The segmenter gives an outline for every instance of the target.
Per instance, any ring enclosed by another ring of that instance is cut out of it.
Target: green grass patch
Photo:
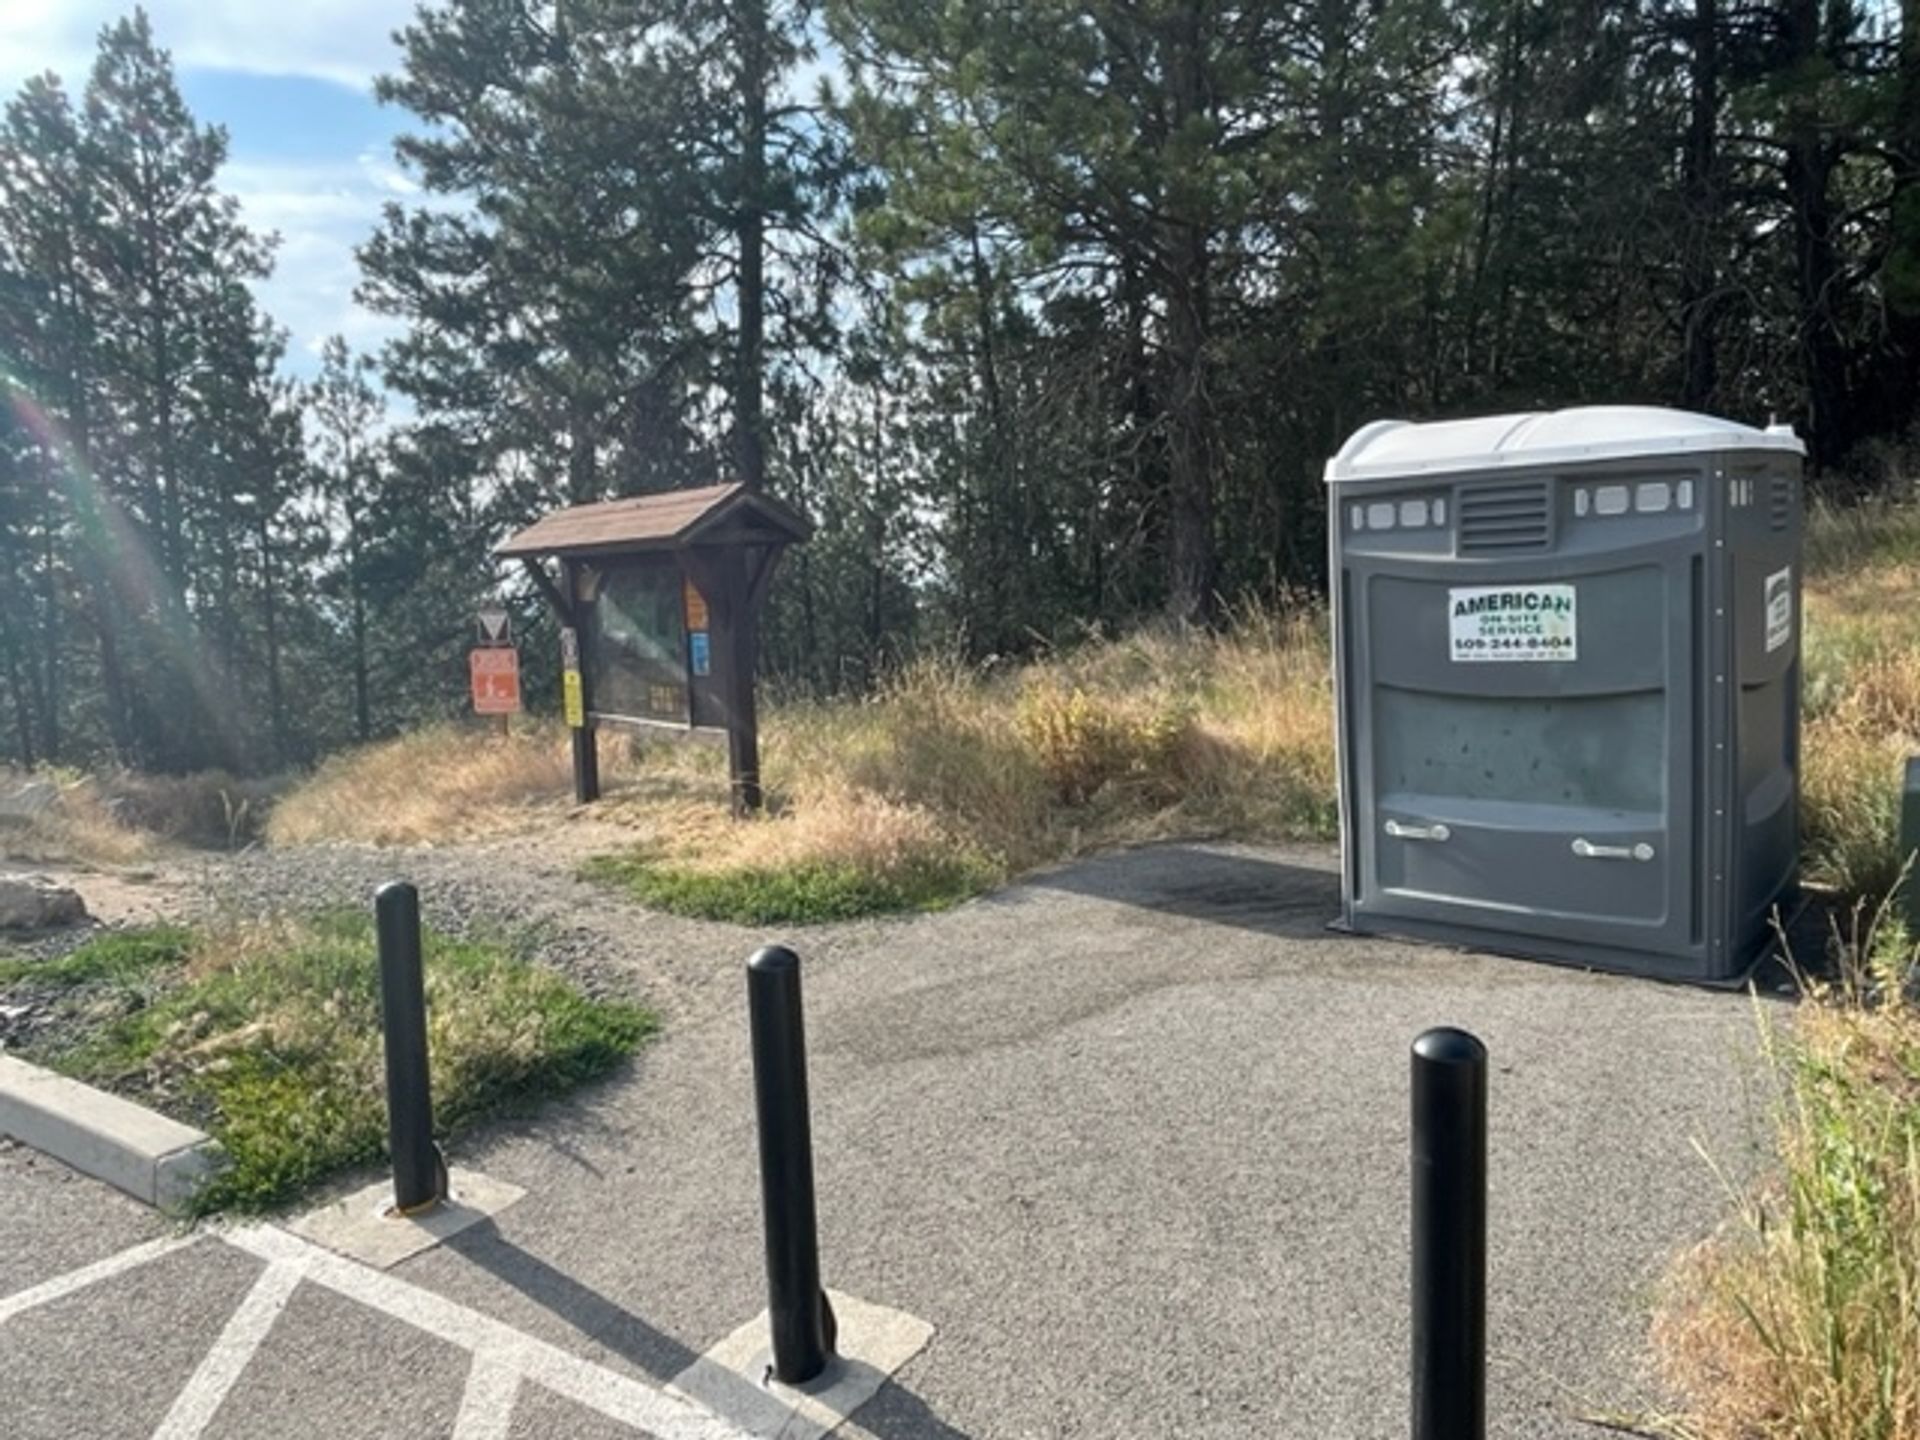
[[[1763,1039],[1777,1082],[1774,1135],[1778,1169],[1756,1188],[1738,1197],[1737,1221],[1676,1263],[1654,1330],[1655,1349],[1687,1412],[1660,1432],[1700,1440],[1803,1436],[1832,1440],[1907,1440],[1920,1435],[1920,1102],[1920,947],[1901,925],[1882,914],[1844,938],[1839,981],[1814,985],[1790,1026],[1763,1016]]]
[[[987,889],[995,879],[988,865],[967,856],[925,858],[881,873],[849,862],[809,861],[774,867],[740,867],[707,871],[638,854],[597,857],[582,868],[585,877],[619,887],[644,906],[678,915],[750,925],[827,923],[889,913],[942,910]]]
[[[184,963],[193,943],[193,935],[183,928],[163,926],[136,931],[111,933],[93,939],[65,955],[45,960],[0,957],[0,985],[26,981],[51,986],[71,986],[94,982],[129,982]]]
[[[370,922],[356,915],[287,923],[187,939],[192,961],[178,980],[136,1011],[120,1015],[36,1058],[78,1078],[129,1094],[206,1127],[228,1149],[232,1167],[201,1198],[201,1208],[258,1210],[283,1202],[317,1179],[381,1155],[385,1143],[384,1074],[374,939]],[[531,963],[504,941],[460,939],[429,932],[423,937],[436,1126],[444,1137],[488,1115],[512,1111],[608,1072],[656,1028],[652,1015],[634,1006],[588,998],[560,975]],[[148,944],[150,954],[181,943],[175,932],[133,932],[122,939]]]

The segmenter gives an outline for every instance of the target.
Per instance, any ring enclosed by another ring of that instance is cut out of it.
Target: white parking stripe
[[[299,1260],[271,1262],[240,1305],[155,1432],[153,1440],[197,1440],[273,1326],[302,1277],[304,1266]]]
[[[512,1412],[520,1381],[520,1371],[511,1355],[484,1348],[475,1351],[461,1405],[454,1427],[453,1440],[506,1440]]]
[[[18,1315],[194,1243],[199,1237],[193,1234],[164,1237],[138,1245],[102,1260],[0,1300],[0,1325]]]
[[[300,1263],[307,1279],[473,1353],[493,1353],[508,1368],[615,1421],[647,1432],[657,1440],[750,1440],[750,1436],[699,1407],[586,1360],[442,1296],[335,1255],[273,1226],[239,1228],[222,1236],[228,1242],[271,1263]]]

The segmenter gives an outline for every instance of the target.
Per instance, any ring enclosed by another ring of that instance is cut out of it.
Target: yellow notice
[[[563,705],[566,724],[573,728],[584,728],[586,722],[584,707],[582,677],[578,669],[568,669],[563,672]]]
[[[707,602],[690,577],[684,580],[684,597],[685,626],[688,631],[706,631],[710,628]]]

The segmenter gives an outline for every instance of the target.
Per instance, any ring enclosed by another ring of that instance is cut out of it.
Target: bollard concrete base
[[[344,1256],[383,1270],[433,1247],[477,1223],[498,1214],[525,1195],[524,1189],[471,1170],[454,1168],[449,1172],[449,1198],[431,1211],[405,1217],[390,1213],[394,1198],[392,1180],[384,1179],[291,1221],[287,1226],[293,1233]]]
[[[814,1440],[837,1430],[931,1340],[934,1327],[917,1317],[831,1290],[827,1291],[838,1323],[837,1353],[819,1377],[796,1388],[773,1380],[769,1316],[766,1310],[725,1338],[673,1380],[670,1390],[705,1407],[747,1435],[792,1440]]]

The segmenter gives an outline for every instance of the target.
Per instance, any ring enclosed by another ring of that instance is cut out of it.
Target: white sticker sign
[[[1448,590],[1450,653],[1452,662],[1571,661],[1577,659],[1577,618],[1575,586],[1562,584],[1455,588]]]
[[[1790,566],[1766,577],[1764,592],[1766,649],[1770,653],[1787,644],[1793,636],[1793,621],[1792,570]]]

